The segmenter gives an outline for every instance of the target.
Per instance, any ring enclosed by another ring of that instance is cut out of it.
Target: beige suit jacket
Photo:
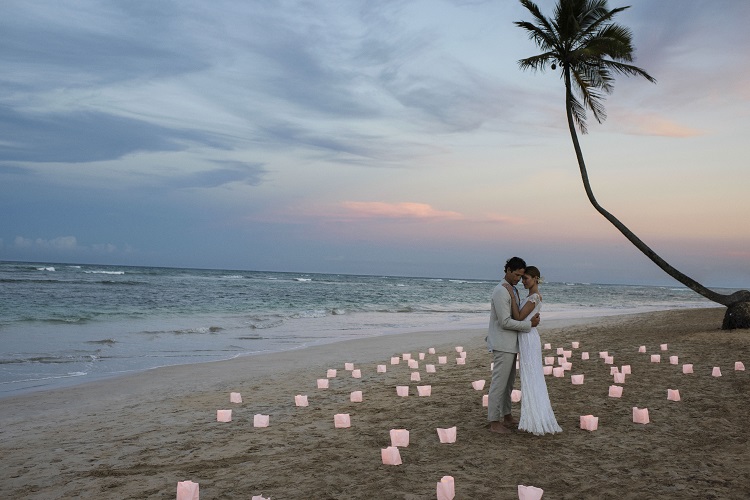
[[[507,282],[504,278],[500,284],[495,287],[492,294],[490,319],[487,339],[488,349],[491,351],[498,351],[514,353],[519,353],[518,340],[518,332],[529,332],[532,328],[531,321],[520,321],[512,319],[511,308],[511,295],[502,285]]]

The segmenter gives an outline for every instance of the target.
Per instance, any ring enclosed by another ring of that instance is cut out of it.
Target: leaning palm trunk
[[[729,295],[721,294],[707,288],[688,276],[676,269],[657,254],[611,213],[606,210],[597,202],[590,185],[583,156],[575,128],[572,109],[572,97],[570,72],[568,67],[563,67],[566,92],[566,111],[568,124],[586,194],[590,202],[597,211],[614,226],[637,248],[667,274],[697,293],[710,300],[727,307],[721,329],[750,328],[750,291],[741,290]]]

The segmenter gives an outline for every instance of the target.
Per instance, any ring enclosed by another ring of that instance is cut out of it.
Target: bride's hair
[[[543,281],[540,272],[538,268],[534,266],[527,266],[525,269],[525,273],[532,277],[532,278],[536,278],[538,283],[542,283]]]

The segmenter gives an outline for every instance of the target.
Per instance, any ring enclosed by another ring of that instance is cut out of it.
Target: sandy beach
[[[489,390],[490,364],[481,330],[394,335],[338,343],[282,353],[205,364],[169,367],[71,388],[0,399],[0,498],[18,499],[97,498],[130,499],[175,498],[177,481],[198,481],[201,499],[248,499],[257,494],[274,499],[434,499],[436,482],[445,474],[455,478],[456,499],[515,499],[519,483],[545,489],[544,499],[613,498],[738,499],[750,496],[750,453],[747,418],[750,401],[750,373],[734,370],[737,360],[750,366],[750,332],[719,330],[723,309],[688,309],[539,326],[543,342],[553,347],[543,354],[555,357],[558,346],[572,351],[572,369],[562,378],[546,377],[551,399],[563,434],[539,437],[520,432],[501,436],[488,432],[482,397]],[[400,449],[402,466],[383,465],[380,450],[390,445],[390,429],[409,429],[410,445]],[[620,398],[608,397],[611,366],[632,365]],[[390,358],[408,353],[417,359],[420,352],[427,353],[416,371],[404,361],[392,366]],[[440,444],[435,428],[457,427],[456,443]],[[589,414],[600,417],[597,431],[580,430],[578,417]],[[649,409],[650,424],[632,422],[632,406]],[[328,368],[338,370],[328,389],[316,389],[316,379],[326,378]],[[334,414],[349,413],[351,428],[334,428]],[[270,415],[269,427],[253,427],[254,414]],[[232,422],[216,422],[216,411],[233,409]],[[465,366],[456,363],[456,345],[467,351]],[[431,397],[417,397],[417,385],[431,385]],[[294,397],[307,394],[309,407],[295,407]],[[679,389],[681,401],[667,401],[667,389]],[[396,385],[410,386],[409,397],[397,397]],[[585,374],[584,385],[571,385],[571,374]],[[363,402],[350,402],[351,391],[362,391]],[[230,392],[241,392],[243,403],[230,403]],[[609,366],[598,355],[607,350],[615,362]],[[483,391],[472,389],[473,380],[487,380]],[[353,378],[345,363],[361,370],[361,378]],[[693,363],[694,374],[682,374],[683,363]],[[412,371],[420,372],[421,382],[410,381]],[[425,364],[436,364],[436,373],[426,373]],[[712,377],[713,367],[720,367],[722,377]],[[448,364],[438,365],[438,356],[447,356]],[[679,356],[678,365],[669,364],[669,356]],[[387,365],[386,374],[375,371],[379,364]],[[661,355],[661,363],[650,361],[653,354]],[[580,360],[583,351],[590,353],[590,360]]]

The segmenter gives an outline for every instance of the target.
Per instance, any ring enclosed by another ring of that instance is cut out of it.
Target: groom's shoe
[[[518,421],[513,418],[512,415],[506,415],[503,420],[503,424],[507,427],[512,429],[518,427]]]
[[[508,427],[504,423],[497,421],[492,421],[489,426],[489,431],[500,434],[509,434],[513,432]]]

